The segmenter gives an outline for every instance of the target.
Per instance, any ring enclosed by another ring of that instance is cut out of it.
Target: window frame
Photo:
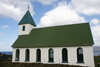
[[[26,49],[25,54],[25,61],[29,62],[30,60],[30,50],[28,49]]]
[[[20,57],[20,50],[18,49],[16,49],[16,54],[15,61],[19,61]]]
[[[84,55],[82,51],[81,55],[79,50],[81,49],[83,52],[83,50],[80,46],[78,49],[77,47],[77,63],[84,63],[84,58],[83,54]]]
[[[23,31],[25,31],[25,25],[23,25],[22,30]]]
[[[48,57],[49,55],[48,59],[49,61],[47,62],[54,62],[54,50],[51,48],[48,50]],[[51,49],[53,54],[52,55],[53,57],[51,59],[50,57],[51,53],[50,55],[50,51]]]
[[[38,49],[36,51],[36,62],[41,62],[41,51],[42,50]]]
[[[68,50],[65,48],[63,48],[62,51],[62,63],[68,63]]]

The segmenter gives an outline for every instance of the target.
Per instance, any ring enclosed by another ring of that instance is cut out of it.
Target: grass
[[[94,56],[94,62],[96,63],[100,63],[100,56]]]
[[[100,63],[99,65],[100,61],[100,56],[94,56],[95,67],[100,67]]]
[[[2,63],[7,62],[13,62],[11,61],[2,61]]]
[[[69,65],[57,64],[48,64],[36,63],[12,63],[12,61],[2,61],[1,65],[2,64],[0,67],[80,67],[82,66]],[[99,62],[100,64],[100,56],[94,56],[95,67],[98,67],[99,64],[100,66]]]
[[[37,63],[14,63],[7,61],[8,62],[4,62],[6,61],[2,62],[0,67],[83,67],[81,66],[73,65],[61,64],[49,64]]]

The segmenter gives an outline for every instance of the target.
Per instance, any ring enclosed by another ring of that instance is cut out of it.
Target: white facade
[[[26,35],[30,33],[33,28],[34,28],[36,27],[30,24],[22,24],[20,25],[19,26],[19,35]],[[23,31],[23,26],[25,26],[25,31]]]
[[[76,65],[87,66],[94,67],[94,63],[93,52],[93,47],[92,46],[79,46],[75,47],[76,46],[72,47],[51,47],[39,48],[40,49],[41,51],[41,63],[51,63],[47,61],[50,61],[48,60],[49,58],[48,53],[50,48],[52,48],[54,52],[54,61],[53,65],[54,63],[61,64],[62,64],[62,49],[65,48],[67,49],[68,53],[68,63],[63,63],[65,64]],[[30,58],[29,62],[34,63],[36,62],[36,51],[38,48],[18,48],[13,48],[13,57],[12,62],[25,62],[25,50],[28,49],[30,50]],[[83,55],[84,63],[77,63],[77,49],[80,47],[83,49]],[[20,54],[19,61],[15,61],[15,56],[16,58],[15,54],[16,56],[16,50],[19,49],[20,51],[20,52],[19,56]]]

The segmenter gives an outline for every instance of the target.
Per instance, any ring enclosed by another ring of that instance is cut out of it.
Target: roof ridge
[[[89,22],[84,22],[86,23],[82,23],[74,24],[62,25],[53,26],[45,27],[33,28],[35,29],[46,28],[56,27],[67,26],[77,25],[84,24],[89,24]]]

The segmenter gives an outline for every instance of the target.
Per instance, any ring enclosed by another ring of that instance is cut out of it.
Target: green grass
[[[11,61],[2,61],[2,63],[5,62],[13,62]]]
[[[95,67],[98,67],[100,66],[99,62],[100,64],[100,56],[94,56]],[[98,66],[98,65],[99,65],[99,66]]]
[[[30,66],[34,67],[32,66],[37,67],[37,66],[40,67],[38,66],[43,67],[69,67],[69,66],[69,65],[66,66],[58,64],[57,66],[57,64],[53,65],[55,64],[49,65],[45,64],[44,66],[41,62],[40,64],[36,63],[31,63],[33,64],[30,63],[26,64],[28,63],[23,64],[25,63],[12,63],[12,61],[2,61],[1,65],[2,64],[0,67],[26,67],[27,66],[32,67]],[[100,63],[100,56],[94,56],[95,67],[98,67],[98,63]],[[70,67],[74,67],[72,66],[74,65],[71,65]],[[78,67],[78,66],[73,66],[76,67]],[[80,65],[79,67],[82,67]]]
[[[96,63],[100,63],[100,56],[94,56],[94,62]]]
[[[73,65],[61,64],[49,64],[37,63],[14,63],[10,62],[6,61],[8,62],[2,62],[0,67],[83,67],[81,66]]]

